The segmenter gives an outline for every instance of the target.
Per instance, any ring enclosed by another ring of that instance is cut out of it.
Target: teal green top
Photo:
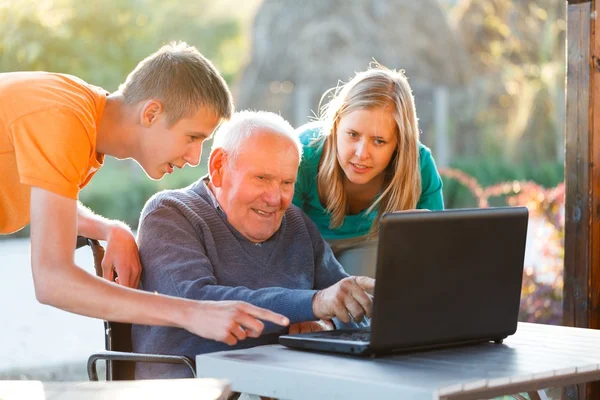
[[[377,208],[369,213],[365,210],[358,214],[346,216],[341,226],[335,229],[330,229],[330,216],[319,200],[317,181],[318,167],[323,148],[323,141],[314,142],[322,133],[321,126],[317,124],[309,124],[298,129],[300,140],[303,146],[303,154],[301,163],[299,167],[293,202],[293,204],[302,209],[316,225],[321,234],[327,240],[347,239],[362,236],[368,233],[378,212]],[[419,142],[419,159],[422,190],[416,209],[440,210],[444,209],[442,191],[442,181],[429,148]]]

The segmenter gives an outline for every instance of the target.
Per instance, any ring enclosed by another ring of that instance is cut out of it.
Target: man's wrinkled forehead
[[[293,168],[299,161],[299,155],[292,142],[285,138],[273,136],[269,139],[263,139],[254,141],[247,146],[243,146],[240,153],[241,158],[252,160],[254,164],[275,170],[280,170],[288,168]]]
[[[238,144],[239,146],[236,158],[241,158],[242,155],[257,160],[271,161],[283,149],[288,150],[287,147],[292,148],[293,147],[299,158],[299,154],[293,141],[289,138],[276,132],[266,129],[256,129],[243,139],[243,142]]]

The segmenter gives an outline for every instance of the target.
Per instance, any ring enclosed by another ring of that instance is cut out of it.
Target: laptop
[[[498,207],[500,208],[465,209],[425,212],[399,212],[384,215],[380,226],[377,259],[375,293],[370,328],[282,335],[279,339],[280,343],[291,348],[359,355],[383,355],[395,352],[411,351],[490,341],[501,343],[504,338],[515,333],[517,328],[528,220],[528,210],[524,207]]]

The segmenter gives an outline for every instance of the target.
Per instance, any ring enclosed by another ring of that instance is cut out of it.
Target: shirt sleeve
[[[21,183],[38,187],[69,198],[77,199],[82,178],[87,175],[92,147],[88,133],[79,119],[69,112],[58,109],[50,109],[29,114],[18,119],[9,126],[17,161],[17,167]]]
[[[420,160],[421,180],[422,188],[420,197],[416,207],[417,209],[440,210],[444,209],[442,186],[443,187],[442,180],[438,171],[434,160],[429,149],[423,146],[420,151]]]
[[[208,300],[212,301],[231,300],[243,301],[284,315],[290,319],[290,323],[294,323],[315,320],[312,308],[312,298],[316,292],[315,290],[297,290],[278,287],[265,288],[254,290],[242,286],[234,287],[219,285],[214,268],[207,255],[202,236],[182,214],[174,207],[163,204],[146,215],[141,221],[138,233],[138,242],[140,257],[143,266],[142,281],[144,290],[195,300]],[[282,328],[270,323],[265,323],[264,333],[281,332]]]

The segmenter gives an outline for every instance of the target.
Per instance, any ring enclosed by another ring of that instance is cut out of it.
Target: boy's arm
[[[110,281],[114,281],[114,270],[118,275],[116,283],[129,287],[137,288],[139,284],[141,272],[141,265],[139,257],[138,248],[133,235],[129,227],[125,224],[119,221],[109,220],[101,216],[95,214],[90,210],[77,201],[77,234],[88,238],[107,241],[106,251],[102,263],[103,277]]]
[[[152,325],[173,326],[183,328],[199,336],[232,344],[249,336],[256,337],[261,333],[264,326],[257,318],[283,325],[289,324],[287,318],[272,312],[241,302],[199,302],[148,293],[120,286],[90,274],[75,265],[74,261],[77,227],[77,206],[76,201],[36,187],[31,187],[31,262],[36,296],[40,302],[78,314],[113,321]]]

